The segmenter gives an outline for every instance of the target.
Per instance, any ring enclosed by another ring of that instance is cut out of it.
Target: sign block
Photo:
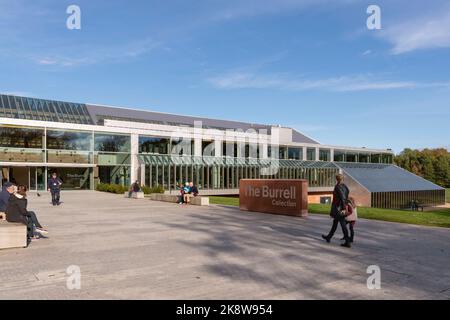
[[[249,179],[242,179],[240,182],[240,210],[249,211],[304,217],[308,216],[308,180],[291,180],[283,179],[279,180]]]

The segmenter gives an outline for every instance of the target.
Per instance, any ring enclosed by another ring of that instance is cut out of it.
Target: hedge
[[[97,191],[108,192],[110,193],[121,194],[128,192],[129,188],[125,186],[116,184],[109,184],[99,183],[96,188]],[[164,193],[165,191],[163,187],[161,186],[152,187],[152,188],[145,186],[141,187],[141,189],[145,194],[158,193]]]

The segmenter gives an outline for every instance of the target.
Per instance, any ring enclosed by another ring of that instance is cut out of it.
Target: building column
[[[138,180],[139,162],[138,158],[139,150],[139,138],[138,134],[132,134],[131,137],[131,163],[130,182],[132,183],[137,180]]]
[[[223,152],[222,149],[222,140],[216,138],[214,141],[214,153],[215,157],[222,157]]]
[[[334,149],[330,149],[330,162],[334,162]]]
[[[260,148],[260,158],[265,159],[269,158],[268,157],[268,144],[265,142],[262,143],[258,145],[263,149],[261,150]]]
[[[302,160],[305,161],[307,160],[307,147],[303,147],[302,150],[303,148],[302,156]]]
[[[319,147],[316,147],[315,150],[315,157],[316,161],[320,161],[320,151]]]
[[[200,138],[194,138],[194,156],[202,156],[202,139]]]
[[[145,186],[146,182],[145,176],[146,178],[145,172],[146,174],[145,170],[146,168],[145,164],[140,164],[140,184],[144,186]]]

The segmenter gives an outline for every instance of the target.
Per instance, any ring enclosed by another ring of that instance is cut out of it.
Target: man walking
[[[333,224],[331,229],[328,235],[322,235],[323,239],[324,239],[329,243],[335,232],[337,227],[340,223],[344,236],[345,243],[341,244],[341,246],[351,248],[350,240],[346,223],[346,207],[348,202],[349,190],[347,186],[343,182],[345,177],[341,174],[337,174],[336,179],[337,183],[334,189],[333,196],[332,206],[330,215],[333,219]]]
[[[62,183],[61,179],[57,176],[56,172],[54,172],[51,177],[48,181],[48,191],[51,192],[53,206],[60,205],[60,192]]]

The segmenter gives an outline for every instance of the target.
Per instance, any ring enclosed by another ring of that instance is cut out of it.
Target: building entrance
[[[28,187],[28,189],[32,191],[45,190],[45,167],[0,167],[0,172],[1,184],[8,181],[15,183],[17,185],[24,185]]]

